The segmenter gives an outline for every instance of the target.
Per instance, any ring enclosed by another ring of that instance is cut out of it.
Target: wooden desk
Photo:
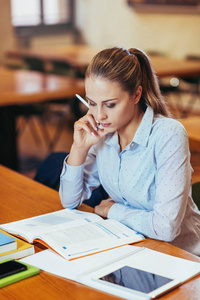
[[[18,162],[16,139],[15,112],[15,105],[28,104],[47,101],[65,99],[70,97],[74,97],[75,93],[84,95],[84,81],[81,79],[70,78],[30,71],[6,69],[2,67],[0,70],[0,146],[0,163],[16,170],[18,169]]]
[[[0,189],[1,193],[0,200],[0,224],[34,216],[62,209],[58,193],[57,192],[22,175],[8,169],[0,165]],[[119,299],[119,298],[74,282],[45,272],[41,271],[40,275],[35,276],[6,287],[0,290],[0,300],[25,299],[44,299],[53,300],[57,299],[61,300],[72,299],[86,299],[90,300],[97,299]],[[200,275],[158,299],[167,300],[175,300],[179,299],[183,300],[190,299],[200,299]],[[149,239],[137,243],[137,246],[146,247],[175,256],[195,261],[200,262],[199,258],[167,243]],[[86,205],[82,205],[80,210],[90,211],[94,211]],[[41,251],[43,247],[38,244],[36,246],[36,251]]]
[[[43,74],[43,73],[26,70],[18,70],[0,67],[0,107],[4,106],[8,106],[22,104],[27,104],[52,100],[65,98],[70,97],[74,97],[75,93],[79,93],[83,95],[85,90],[84,87],[84,80],[80,79],[72,78],[49,74]]]
[[[150,58],[155,71],[158,77],[193,77],[200,76],[200,61],[171,58],[167,57],[151,56]]]
[[[46,63],[50,62],[54,60],[62,62],[66,62],[75,68],[85,69],[95,54],[101,50],[89,46],[77,45],[71,45],[71,46],[59,48],[48,49],[48,51],[45,49],[32,50],[16,49],[10,50],[5,53],[7,58],[23,59],[25,57],[34,58],[38,58]],[[186,60],[166,57],[158,56],[151,56],[151,61],[156,73],[158,77],[175,76],[181,76],[185,77],[200,76],[200,61]]]

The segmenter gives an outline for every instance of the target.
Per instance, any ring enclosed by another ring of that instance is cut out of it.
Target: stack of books
[[[15,238],[7,234],[4,234],[4,233],[0,231],[0,254],[2,254],[2,253],[14,250],[18,249],[17,248],[17,243]]]
[[[0,261],[2,261],[10,258],[15,259],[17,259],[22,258],[35,253],[34,246],[29,244],[29,243],[23,241],[23,240],[16,238],[1,230],[0,231]]]

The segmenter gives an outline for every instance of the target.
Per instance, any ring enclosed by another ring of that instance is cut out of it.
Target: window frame
[[[16,35],[20,37],[24,37],[29,36],[29,37],[34,36],[38,36],[55,34],[60,33],[65,33],[71,30],[75,30],[75,21],[74,23],[75,15],[75,5],[74,0],[69,0],[70,14],[70,19],[69,21],[64,23],[50,24],[44,24],[43,15],[43,0],[40,0],[41,21],[41,24],[37,25],[17,26],[13,26]]]
[[[200,7],[199,0],[192,0],[192,2],[189,2],[189,0],[137,0],[126,0],[128,5],[132,8],[136,10],[135,11],[143,13],[165,13],[184,14],[200,14]]]

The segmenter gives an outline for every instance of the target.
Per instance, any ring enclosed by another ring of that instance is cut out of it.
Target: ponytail
[[[142,95],[140,101],[141,101],[140,105],[143,106],[146,104],[152,108],[155,114],[160,114],[164,116],[168,116],[170,115],[163,97],[161,93],[156,75],[149,58],[144,52],[140,50],[135,48],[132,48],[127,51],[132,55],[135,55],[137,58],[139,62],[141,71],[141,77]]]

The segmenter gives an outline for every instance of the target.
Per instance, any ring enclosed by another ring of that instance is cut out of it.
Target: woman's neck
[[[121,151],[129,144],[131,143],[140,124],[144,114],[145,113],[141,110],[139,110],[137,114],[134,117],[132,122],[128,124],[125,128],[120,129],[120,130],[118,133],[119,140],[120,150]]]

